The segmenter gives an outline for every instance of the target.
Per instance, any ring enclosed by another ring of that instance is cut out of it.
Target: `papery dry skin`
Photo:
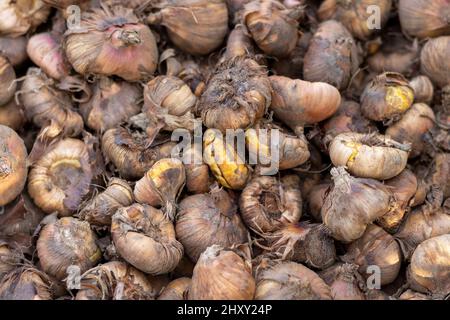
[[[134,195],[137,202],[144,204],[148,204],[154,207],[162,207],[165,214],[170,220],[174,219],[176,212],[176,203],[185,185],[186,179],[185,169],[183,164],[180,160],[173,158],[168,159],[162,159],[155,163],[142,179],[136,182],[134,190]]]
[[[300,180],[296,175],[288,175],[280,179],[276,177],[266,176],[255,177],[247,184],[240,197],[240,210],[242,218],[248,227],[258,233],[263,233],[273,232],[288,224],[298,222],[302,214],[302,196],[299,188]]]
[[[43,272],[31,266],[25,266],[16,268],[4,276],[4,277],[0,283],[0,300],[52,300],[53,297],[52,282],[48,276]]]
[[[303,127],[308,124],[314,124],[325,120],[333,115],[338,109],[341,102],[341,97],[339,91],[334,87],[326,83],[320,82],[311,82],[279,76],[271,76],[270,81],[272,85],[272,102],[271,109],[275,115],[293,130],[298,135],[303,134]]]
[[[6,37],[0,36],[0,55],[6,57],[13,67],[18,66],[27,60],[28,56],[26,50],[28,39],[24,36],[16,38],[10,37]]]
[[[428,296],[424,294],[408,289],[403,293],[400,295],[399,300],[431,300],[431,297]]]
[[[262,118],[268,109],[271,103],[271,87],[269,79],[264,68],[255,61],[251,59],[238,57],[219,64],[211,78],[208,81],[206,90],[203,93],[199,101],[198,110],[206,127],[220,129],[223,133],[228,129],[246,129],[254,125],[258,120]]]
[[[26,121],[24,113],[21,107],[19,107],[13,98],[9,103],[0,107],[0,125],[7,126],[16,131],[18,131],[22,128]]]
[[[97,237],[91,229],[89,223],[69,217],[65,217],[44,226],[41,231],[38,238],[36,248],[42,270],[49,275],[61,280],[65,279],[69,274],[69,267],[74,266],[78,267],[81,273],[83,273],[96,265],[100,260],[102,255],[100,250],[96,243]]]
[[[227,41],[226,50],[222,59],[229,60],[238,57],[246,57],[244,56],[250,57],[254,56],[255,52],[250,34],[247,32],[242,24],[238,24],[230,33]]]
[[[183,245],[187,254],[193,262],[197,261],[202,253],[209,247],[213,245],[219,245],[225,248],[249,242],[249,234],[239,215],[236,201],[230,196],[228,192],[222,189],[214,189],[209,193],[190,196],[184,199],[180,203],[176,221],[176,230],[177,238]]]
[[[386,121],[392,119],[396,120],[410,108],[414,101],[414,91],[410,86],[408,81],[400,74],[392,72],[386,72],[375,77],[366,87],[361,96],[361,106],[363,115],[369,119],[376,121]]]
[[[364,233],[368,225],[388,212],[392,204],[393,197],[389,189],[380,182],[376,180],[370,179],[354,178],[347,173],[344,168],[340,167],[332,169],[331,173],[333,177],[334,184],[327,197],[321,211],[322,218],[325,225],[331,232],[334,238],[345,243],[349,243],[361,237]]]
[[[66,33],[65,46],[67,58],[77,72],[83,75],[94,74],[109,76],[116,75],[128,81],[138,81],[143,80],[151,76],[157,68],[158,54],[155,38],[148,26],[141,24],[131,9],[124,8],[120,6],[110,7],[102,4],[101,8],[94,9],[82,13],[79,27],[69,29]]]
[[[253,0],[224,0],[227,4],[231,24],[237,25],[240,21],[243,9],[246,4],[252,1]]]
[[[400,0],[398,6],[398,11],[400,22],[403,32],[411,36],[421,38],[427,38],[450,34],[450,26],[448,16],[450,13],[450,4],[448,0],[437,0],[433,1],[419,0]]]
[[[422,103],[415,103],[402,117],[400,120],[392,125],[387,129],[385,134],[395,140],[401,143],[410,143],[412,148],[409,156],[412,158],[419,156],[424,150],[426,146],[425,135],[434,127],[436,120],[433,110],[426,104]]]
[[[51,9],[40,0],[5,0],[0,2],[0,35],[4,35],[12,37],[18,37],[25,34],[30,31],[34,31],[39,25],[47,20]]]
[[[355,40],[346,28],[338,21],[330,20],[321,24],[311,40],[307,51],[304,58],[303,70],[304,80],[312,82],[323,82],[328,83],[341,90],[346,88],[354,74],[358,69],[360,62],[359,55]]]
[[[116,248],[121,257],[138,269],[146,273],[153,275],[159,275],[167,273],[175,269],[183,255],[183,246],[175,238],[175,232],[174,227],[171,221],[167,219],[162,211],[146,205],[135,204],[129,207],[119,209],[112,218],[111,233]]]
[[[159,296],[157,300],[186,300],[187,298],[191,282],[191,278],[182,277],[184,278],[179,278],[172,281],[165,287]]]
[[[9,62],[7,58],[0,54],[0,106],[4,105],[13,98],[15,92],[17,87],[16,79],[16,75],[15,71],[13,67]]]
[[[248,247],[245,249],[240,247],[232,249],[225,249],[216,244],[207,248],[201,255],[194,269],[191,285],[188,295],[188,300],[253,300],[255,292],[255,280],[252,275],[252,266],[250,258],[250,252],[248,252]]]
[[[80,289],[76,296],[76,300],[155,300],[157,293],[151,282],[147,279],[145,274],[123,262],[116,261],[112,261],[89,270],[81,276]]]
[[[177,47],[186,52],[195,55],[207,55],[219,47],[223,42],[228,32],[228,10],[224,0],[167,0],[153,6],[162,10],[148,16],[147,22],[151,24],[159,24],[165,26],[170,39]]]
[[[368,269],[372,265],[377,265],[380,269],[380,284],[383,286],[391,283],[396,279],[399,274],[402,260],[402,255],[400,247],[393,237],[381,228],[374,225],[369,225],[362,237],[350,244],[346,253],[342,258],[345,262],[355,264],[359,266],[359,273],[367,279],[371,274]]]
[[[331,189],[332,185],[331,183],[321,183],[312,187],[311,191],[309,194],[307,201],[309,210],[309,214],[318,222],[322,222],[321,210],[324,204],[324,202],[329,190]]]
[[[192,145],[185,149],[184,151],[182,160],[185,166],[186,178],[186,189],[190,192],[196,194],[200,194],[209,192],[210,188],[213,183],[214,179],[211,175],[207,164],[203,160],[202,148],[196,145]]]
[[[320,20],[334,19],[339,21],[357,38],[361,40],[366,40],[375,32],[384,26],[388,20],[392,4],[392,0],[370,0],[348,1],[325,0],[319,8],[317,13]],[[379,18],[380,25],[375,28],[368,22],[372,22],[374,11],[371,6],[377,6],[378,10],[376,12]]]
[[[385,181],[386,185],[391,188],[395,201],[393,206],[390,211],[377,220],[377,224],[390,233],[395,232],[403,220],[404,216],[409,212],[409,207],[418,190],[418,182],[416,176],[409,169],[405,169],[401,174],[389,180]]]
[[[226,139],[220,131],[213,129],[208,129],[203,136],[203,158],[205,162],[209,167],[217,181],[224,187],[235,190],[242,190],[246,185],[250,177],[250,167],[245,164],[245,159],[242,159],[240,154],[237,153],[237,147],[227,143]]]
[[[376,134],[362,134],[349,132],[341,134],[335,137],[331,143],[329,148],[330,158],[335,166],[345,166],[350,173],[358,177],[385,180],[395,177],[405,169],[409,155],[410,145],[402,144],[382,135]]]
[[[88,194],[93,176],[93,169],[91,166],[89,152],[87,145],[80,140],[68,138],[57,142],[53,147],[49,148],[46,152],[32,167],[28,179],[28,192],[38,207],[48,214],[56,212],[61,216],[68,216],[74,213],[79,207],[84,197]]]
[[[102,149],[103,153],[108,160],[112,162],[123,179],[141,179],[149,169],[159,160],[171,156],[172,149],[177,145],[171,142],[153,146],[148,146],[146,141],[148,137],[144,134],[133,132],[124,128],[120,127],[106,131],[102,138]]]
[[[366,300],[364,294],[361,290],[359,282],[361,280],[358,274],[357,275],[358,266],[353,264],[344,264],[336,267],[335,274],[334,278],[329,285],[331,290],[331,295],[333,300]]]
[[[445,234],[425,241],[418,246],[411,259],[411,263],[408,269],[408,280],[412,289],[424,293],[429,293],[442,299],[446,298],[450,293],[450,234]]]
[[[435,84],[442,88],[450,85],[450,62],[448,58],[448,53],[450,49],[450,36],[443,36],[437,38],[431,39],[424,45],[421,54],[421,69],[422,73],[429,77]]]
[[[136,85],[123,81],[116,81],[107,77],[101,77],[94,85],[92,98],[89,101],[80,105],[80,113],[82,114],[87,126],[98,132],[104,132],[117,126],[126,121],[131,117],[138,114],[141,110],[140,103],[142,99],[142,93],[140,88]]]
[[[444,197],[450,197],[450,153],[439,152],[435,155],[428,175],[425,179],[425,185],[427,186],[434,185],[439,186],[444,193]]]
[[[330,300],[332,299],[329,287],[316,273],[300,264],[294,262],[282,261],[272,261],[264,259],[255,269],[255,277],[257,285],[255,295],[255,300]]]
[[[103,227],[109,227],[111,224],[111,216],[120,208],[129,206],[134,202],[134,198],[132,189],[127,182],[118,178],[112,178],[109,182],[107,188],[86,204],[78,214],[80,218],[87,221],[92,225]]]
[[[0,241],[0,282],[3,277],[6,274],[11,271],[15,269],[17,264],[19,264],[20,260],[20,254],[19,254],[12,249],[7,243],[1,240]]]
[[[0,206],[4,206],[14,200],[22,191],[26,183],[28,170],[27,169],[27,151],[24,142],[16,132],[10,128],[0,124],[0,202]]]
[[[55,135],[61,133],[65,136],[75,137],[79,135],[83,129],[83,119],[73,108],[73,102],[68,94],[60,90],[56,89],[54,81],[46,76],[41,69],[33,68],[29,68],[27,74],[20,91],[20,100],[24,107],[25,113],[28,119],[32,120],[34,124],[41,128],[49,126],[55,130]]]
[[[419,75],[410,80],[410,85],[413,90],[414,90],[414,94],[415,102],[418,103],[424,103],[429,104],[432,102],[434,95],[434,88],[433,84],[430,79],[430,78],[424,75]]]

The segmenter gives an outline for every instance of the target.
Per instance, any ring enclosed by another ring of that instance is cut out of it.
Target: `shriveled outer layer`
[[[191,279],[186,277],[182,277],[174,280],[167,285],[163,290],[160,295],[159,294],[158,300],[186,300],[191,283]]]
[[[16,74],[14,69],[7,59],[0,54],[0,106],[2,106],[12,99],[16,90],[17,86],[16,82],[12,82],[16,80]]]
[[[6,275],[0,283],[0,300],[52,300],[53,296],[51,288],[52,283],[48,276],[44,272],[29,266],[16,268]]]
[[[443,36],[437,38],[431,39],[425,44],[421,52],[421,69],[422,73],[426,75],[437,85],[442,88],[450,84],[450,62],[448,58],[448,53],[450,49],[450,36]]]
[[[20,1],[6,0],[0,2],[0,35],[5,35],[13,37],[18,37],[25,34],[30,31],[34,31],[36,27],[47,20],[50,12],[50,7],[46,6],[41,0],[24,0]]]
[[[359,279],[357,271],[358,266],[353,264],[344,264],[335,267],[337,268],[332,272],[336,274],[330,284],[331,293],[333,300],[365,300],[365,297],[359,286]]]

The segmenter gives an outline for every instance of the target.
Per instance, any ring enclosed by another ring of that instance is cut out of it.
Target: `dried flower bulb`
[[[246,129],[254,125],[257,121],[263,117],[271,103],[271,86],[265,70],[255,61],[251,59],[238,57],[224,62],[218,65],[213,76],[208,81],[206,90],[203,93],[199,101],[198,110],[206,127],[218,129],[224,132],[228,129]]]
[[[169,219],[173,220],[176,213],[176,203],[178,198],[184,187],[186,179],[184,164],[179,159],[161,159],[155,163],[142,179],[136,182],[134,190],[134,195],[137,202],[150,205],[154,207],[162,207],[165,214]]]
[[[15,67],[20,65],[28,59],[26,48],[28,40],[25,36],[15,38],[11,37],[6,37],[0,36],[0,55],[6,57],[11,64],[11,65]]]
[[[187,300],[189,290],[191,283],[191,279],[186,277],[182,277],[174,280],[169,283],[163,290],[160,295],[159,294],[158,300]]]
[[[182,158],[183,162],[185,166],[186,178],[186,189],[190,192],[194,194],[199,194],[206,193],[209,191],[214,179],[211,175],[208,165],[203,161],[202,147],[194,144],[185,149]]]
[[[157,294],[151,283],[143,273],[123,262],[116,261],[112,261],[89,270],[82,275],[80,282],[80,288],[76,296],[76,300],[154,300]]]
[[[31,266],[25,266],[16,268],[7,274],[0,283],[0,300],[52,300],[53,297],[52,282],[48,276],[43,272]]]
[[[16,75],[15,71],[13,67],[10,63],[7,58],[6,58],[0,54],[0,106],[5,104],[12,99],[15,93],[17,86],[16,81]]]
[[[120,208],[112,218],[111,233],[117,251],[123,259],[138,269],[146,273],[153,275],[159,275],[167,273],[175,269],[183,255],[183,247],[175,238],[175,232],[174,227],[171,221],[167,219],[162,211],[146,205],[135,204],[129,207]]]
[[[411,151],[409,156],[412,158],[420,155],[424,150],[426,146],[425,137],[434,126],[436,119],[433,111],[426,103],[415,103],[402,117],[399,121],[393,124],[387,129],[385,134],[391,138],[401,143],[411,143]]]
[[[252,267],[250,259],[250,254],[247,250],[239,248],[229,249],[225,249],[216,244],[207,248],[201,255],[194,269],[191,285],[188,295],[189,300],[253,300],[255,292],[255,281],[252,275]]]
[[[119,208],[128,207],[134,202],[134,198],[132,189],[127,182],[118,178],[112,178],[109,182],[107,188],[86,204],[78,214],[81,219],[88,221],[91,225],[103,227],[109,227],[111,224],[111,219],[114,214]]]
[[[302,214],[302,196],[299,188],[300,180],[296,175],[288,175],[280,179],[276,177],[266,176],[261,176],[253,178],[246,186],[243,191],[240,198],[240,209],[242,218],[248,227],[258,233],[265,233],[275,231],[288,224],[298,222]]]
[[[20,262],[20,256],[18,253],[14,252],[13,248],[9,246],[7,242],[0,240],[0,282],[3,277],[6,274],[11,271],[15,269],[17,264]]]
[[[83,75],[96,74],[109,76],[116,75],[128,81],[138,81],[147,78],[153,74],[156,69],[158,60],[158,52],[154,36],[148,27],[140,22],[131,9],[124,8],[120,6],[110,7],[104,6],[82,13],[79,27],[70,29],[66,33],[65,46],[67,58],[77,72]]]
[[[388,72],[377,76],[367,85],[361,96],[361,106],[363,115],[369,119],[376,121],[384,121],[392,119],[396,119],[410,108],[414,101],[414,91],[410,86],[408,81],[400,74],[392,72]]]
[[[371,179],[354,178],[347,173],[343,167],[333,168],[331,172],[334,184],[327,196],[321,211],[323,222],[330,230],[334,238],[345,243],[348,243],[360,238],[364,233],[368,225],[388,212],[391,206],[393,199],[391,192],[385,185],[378,181]]]
[[[425,183],[427,185],[436,185],[440,187],[444,193],[444,197],[450,197],[450,153],[438,152],[434,157],[432,165],[427,177],[426,176]]]
[[[37,126],[42,128],[51,124],[58,134],[61,132],[66,136],[74,137],[79,135],[83,129],[83,119],[73,108],[73,103],[70,96],[66,93],[55,88],[54,81],[47,77],[41,69],[33,68],[29,68],[24,82],[20,91],[20,100],[24,107],[25,113],[30,120]]]
[[[437,0],[433,1],[419,0],[400,0],[398,6],[398,11],[400,22],[403,32],[411,36],[421,38],[437,37],[437,36],[450,34],[450,27],[448,19],[448,14],[450,11],[450,3],[446,0]]]
[[[147,136],[138,132],[132,132],[124,128],[120,127],[106,131],[102,138],[102,151],[106,158],[113,163],[121,176],[125,179],[141,179],[149,169],[159,160],[165,158],[170,157],[172,150],[177,144],[170,142],[155,146],[147,147]]]
[[[336,136],[330,144],[329,153],[332,161],[335,166],[343,166],[347,167],[349,172],[358,177],[385,180],[395,177],[405,169],[409,155],[410,145],[399,143],[385,136],[376,134],[361,134],[349,132]]]
[[[259,48],[267,55],[278,57],[286,57],[293,51],[299,38],[299,33],[298,28],[299,24],[298,19],[301,15],[302,6],[294,9],[288,9],[279,2],[271,0],[255,0],[245,5],[243,11],[243,21],[251,34],[253,39]]]
[[[255,272],[256,285],[255,300],[331,300],[330,288],[326,284],[316,273],[300,264],[294,262],[270,260],[263,258],[260,264],[256,267]]]
[[[369,268],[372,265],[377,265],[380,269],[380,284],[383,286],[391,283],[396,279],[399,274],[402,260],[402,253],[398,244],[393,237],[381,228],[375,225],[369,225],[361,238],[351,243],[348,247],[347,253],[342,258],[345,262],[355,264],[359,266],[359,273],[367,278],[371,275]]]
[[[11,128],[16,131],[20,130],[26,122],[24,113],[21,107],[19,107],[13,98],[10,102],[3,106],[0,106],[0,124]]]
[[[204,133],[203,140],[203,159],[210,169],[217,181],[223,186],[230,189],[241,190],[245,187],[250,177],[250,167],[245,164],[245,161],[233,146],[228,143],[220,131],[213,129],[209,129]]]
[[[450,234],[445,234],[425,241],[418,246],[411,259],[411,263],[408,269],[408,279],[412,289],[424,293],[430,293],[441,298],[445,298],[450,292]]]
[[[43,271],[59,280],[65,279],[68,275],[68,268],[72,266],[78,267],[81,273],[83,273],[96,265],[101,258],[101,252],[96,243],[97,239],[88,222],[82,221],[69,217],[65,217],[44,226],[39,235],[36,246],[39,259]]]
[[[423,74],[427,76],[437,85],[442,88],[450,85],[450,63],[447,58],[450,47],[450,36],[443,36],[438,38],[430,39],[423,47],[421,53],[421,70]]]
[[[424,103],[429,104],[432,102],[434,95],[434,87],[429,77],[423,75],[419,75],[410,80],[410,85],[413,90],[414,90],[414,94],[415,102],[418,103]]]
[[[334,19],[339,21],[357,38],[361,40],[366,40],[377,30],[383,27],[388,20],[392,4],[392,0],[371,0],[349,1],[325,0],[319,8],[317,13],[319,18],[322,20]],[[373,6],[376,6],[380,24],[377,28],[373,28],[370,24],[373,13]]]
[[[249,234],[238,213],[238,207],[236,201],[227,191],[217,188],[206,194],[200,194],[187,197],[180,202],[179,209],[176,221],[176,232],[177,238],[183,245],[186,253],[193,262],[197,261],[202,253],[209,247],[213,245],[219,245],[222,247],[227,248],[249,242]]]
[[[238,57],[246,57],[244,56],[250,57],[255,56],[255,51],[250,34],[246,31],[244,26],[242,24],[238,24],[230,33],[227,41],[226,50],[224,54],[222,59],[229,60]]]
[[[309,82],[297,79],[296,80],[281,76],[271,76],[270,80],[273,89],[272,94],[272,103],[271,108],[275,115],[293,130],[297,135],[301,135],[305,125],[318,123],[332,116],[338,109],[341,102],[341,97],[339,91],[334,87],[326,83],[320,82]]]
[[[309,210],[309,214],[313,217],[316,222],[322,222],[321,211],[322,208],[329,189],[331,189],[331,183],[321,183],[312,187],[307,200]]]
[[[18,37],[36,29],[39,25],[47,20],[51,9],[40,0],[18,0],[14,1],[10,0],[5,0],[0,2],[0,35],[4,35],[12,37]]]
[[[82,114],[86,124],[90,128],[99,132],[104,132],[115,127],[141,111],[139,103],[142,98],[142,93],[140,87],[124,81],[116,81],[110,78],[102,77],[94,84],[93,94],[90,100],[80,105],[80,113]]]
[[[400,295],[399,300],[429,300],[432,299],[428,296],[424,294],[408,289]]]
[[[359,284],[360,278],[359,274],[357,272],[358,266],[353,264],[347,264],[337,265],[333,271],[335,275],[333,280],[331,280],[329,285],[331,290],[331,295],[333,300],[366,300],[363,292],[362,292]]]
[[[170,39],[178,48],[190,54],[197,55],[207,55],[219,47],[223,42],[228,32],[228,11],[227,6],[224,0],[172,0],[168,1],[163,1],[154,7],[162,9],[161,10],[149,16],[147,21],[151,24],[160,24],[166,28]]]
[[[360,63],[359,55],[356,43],[347,29],[339,21],[329,20],[320,24],[318,29],[311,40],[307,51],[304,58],[303,70],[304,80],[312,82],[324,82],[332,85],[341,90],[347,88],[353,75],[356,73]]]

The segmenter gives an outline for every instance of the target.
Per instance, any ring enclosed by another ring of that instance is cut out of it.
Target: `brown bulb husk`
[[[42,0],[44,3],[55,8],[61,9],[65,9],[70,6],[73,5],[82,6],[86,3],[90,1],[91,0]]]
[[[309,214],[313,217],[316,222],[322,222],[321,210],[324,204],[327,195],[332,186],[331,183],[321,183],[312,187],[310,194],[309,192],[307,203],[308,201]]]
[[[183,162],[185,166],[186,178],[186,189],[190,192],[194,194],[198,194],[207,193],[210,189],[211,185],[213,184],[214,178],[211,176],[208,165],[203,161],[203,157],[202,150],[199,146],[195,145],[190,146],[184,150],[183,157]]]
[[[68,275],[68,268],[72,266],[78,267],[81,273],[83,273],[96,265],[101,258],[101,252],[96,243],[97,237],[91,229],[89,223],[69,217],[64,217],[43,227],[39,235],[36,246],[39,259],[43,271],[59,280],[65,279]]]
[[[0,3],[0,35],[4,35],[12,37],[18,37],[36,29],[39,25],[47,20],[51,9],[40,0],[19,0],[15,1],[9,0],[5,0]]]
[[[73,103],[70,97],[67,93],[56,89],[54,81],[46,76],[41,69],[33,68],[29,68],[24,82],[20,91],[20,101],[22,102],[26,116],[36,125],[41,128],[51,125],[52,131],[54,130],[53,136],[61,133],[65,136],[75,137],[79,135],[83,129],[83,119],[73,108]]]
[[[375,0],[347,1],[325,0],[319,8],[317,13],[320,20],[334,19],[339,21],[357,38],[361,40],[367,40],[378,28],[370,28],[368,23],[374,14],[373,10],[367,10],[372,6],[378,6],[377,14],[379,14],[380,23],[380,27],[384,26],[388,20],[392,4],[392,0]]]
[[[424,103],[429,104],[432,102],[434,95],[434,87],[429,77],[423,75],[419,75],[410,80],[410,85],[413,90],[414,90],[414,94],[415,102],[418,103]]]
[[[89,270],[81,276],[80,289],[76,296],[76,300],[154,300],[157,294],[151,283],[143,273],[125,263],[117,261],[112,261]]]
[[[357,273],[358,267],[357,265],[351,264],[346,263],[341,265],[334,266],[329,269],[336,268],[331,272],[335,275],[332,280],[331,279],[329,284],[331,291],[331,295],[333,300],[366,300],[365,296],[360,287],[360,275]],[[329,272],[326,269],[325,272]]]
[[[405,168],[407,163],[410,147],[410,145],[399,143],[385,136],[377,134],[362,134],[350,132],[341,134],[335,137],[331,143],[329,149],[330,158],[335,166],[345,166],[352,175],[363,178],[369,178],[381,180],[386,180],[394,177],[401,173]]]
[[[400,295],[399,300],[430,300],[432,299],[428,296],[424,294],[408,289],[403,293]]]
[[[201,255],[194,269],[191,285],[188,295],[189,300],[253,300],[256,286],[255,281],[252,275],[252,266],[250,256],[249,248],[245,246],[229,249],[225,249],[216,244],[207,248]]]
[[[101,77],[94,85],[92,98],[89,101],[80,105],[80,112],[83,116],[85,122],[88,127],[98,132],[103,132],[116,127],[141,111],[139,104],[142,98],[142,94],[141,90],[138,86],[122,81],[116,81],[110,78],[105,77]]]
[[[369,225],[361,238],[360,238],[349,245],[347,252],[342,258],[343,261],[355,264],[359,266],[359,273],[366,278],[371,275],[368,271],[370,266],[375,265],[380,268],[380,284],[383,286],[391,283],[396,279],[399,274],[402,260],[402,255],[400,247],[392,236],[381,228],[375,225]]]
[[[109,227],[111,224],[111,220],[112,216],[119,208],[128,207],[134,202],[133,190],[126,181],[116,178],[112,178],[109,182],[107,188],[86,204],[78,215],[82,220],[86,220],[92,225],[102,227]]]
[[[159,275],[167,273],[174,270],[183,256],[183,246],[175,238],[175,231],[172,222],[166,218],[163,212],[147,205],[133,204],[132,206],[124,208],[120,208],[112,218],[111,233],[117,251],[123,259],[138,269],[146,273],[153,275]]]
[[[0,283],[0,300],[52,300],[53,296],[52,281],[45,273],[31,266],[25,266],[16,268],[4,276],[3,280]]]
[[[186,277],[182,277],[184,278],[179,278],[172,281],[165,287],[159,296],[157,300],[187,300],[189,290],[191,283],[191,279]]]
[[[203,159],[210,169],[217,181],[223,186],[230,189],[241,190],[245,187],[250,177],[250,172],[251,168],[245,164],[245,161],[237,151],[237,147],[227,143],[226,139],[221,132],[215,129],[208,129],[203,136]]]
[[[93,175],[93,169],[91,165],[88,146],[80,140],[68,138],[60,141],[46,151],[46,152],[32,167],[28,179],[28,192],[38,207],[48,214],[56,212],[61,216],[68,216],[74,213],[90,190],[90,186]]]
[[[165,214],[170,220],[174,219],[176,212],[176,202],[184,187],[186,179],[184,164],[179,160],[170,158],[157,161],[141,180],[137,181],[134,190],[134,195],[137,202],[144,204],[148,204],[154,207],[162,207]]]
[[[192,195],[186,198],[180,203],[176,223],[176,230],[177,238],[183,245],[187,254],[193,262],[197,261],[202,253],[209,247],[213,245],[219,245],[224,248],[227,248],[249,242],[249,234],[238,213],[238,209],[236,201],[226,190],[216,188],[207,194]]]
[[[293,262],[272,260],[263,258],[261,262],[255,269],[255,277],[257,285],[255,295],[255,300],[330,300],[332,299],[329,287],[316,273],[300,264]]]
[[[114,164],[120,175],[125,179],[141,179],[145,174],[158,160],[170,157],[172,150],[176,145],[176,143],[170,142],[153,146],[147,146],[147,136],[138,132],[133,132],[121,127],[106,131],[102,138],[102,150],[105,157]]]
[[[446,297],[450,294],[450,234],[447,234],[429,239],[420,244],[415,251],[411,259],[411,263],[408,269],[408,280],[412,289],[424,293],[430,293],[442,299]]]
[[[238,57],[255,57],[255,52],[252,41],[250,35],[242,24],[238,24],[230,33],[227,41],[226,50],[224,54],[222,59],[229,60]]]
[[[26,121],[24,113],[21,107],[19,107],[13,98],[10,102],[3,106],[0,106],[0,124],[11,128],[16,131],[20,130],[22,128]]]
[[[277,1],[269,0],[255,0],[245,5],[242,14],[243,22],[247,28],[256,44],[265,54],[281,58],[287,56],[293,51],[300,36],[298,28],[299,24],[298,20],[301,17],[303,8],[299,6],[295,8],[289,9]]]
[[[345,89],[349,84],[352,77],[358,69],[360,62],[358,49],[352,36],[346,28],[338,21],[331,20],[321,23],[318,29],[311,40],[307,51],[304,57],[303,72],[304,80],[312,82],[324,82],[330,84],[339,89]]]
[[[17,87],[15,70],[6,57],[5,57],[0,54],[0,106],[2,106],[9,102],[13,97],[15,93]]]
[[[403,220],[404,216],[409,212],[409,206],[417,192],[418,188],[418,181],[415,175],[410,170],[406,169],[400,174],[389,180],[385,181],[386,185],[391,188],[395,201],[392,209],[387,213],[377,220],[377,224],[387,231],[391,233],[396,231]]]
[[[204,125],[209,128],[215,128],[220,130],[225,133],[226,129],[246,129],[253,126],[258,120],[262,118],[267,111],[271,103],[271,85],[265,69],[252,59],[238,57],[219,64],[216,68],[214,73],[207,83],[207,87],[200,98],[198,106],[198,111],[201,115]]]
[[[263,234],[276,231],[288,224],[295,223],[299,221],[302,215],[302,196],[299,188],[300,180],[296,175],[287,175],[280,179],[276,177],[266,176],[255,177],[247,184],[240,197],[240,210],[242,218],[248,227],[258,233]]]
[[[450,3],[446,0],[436,0],[432,1],[420,0],[400,0],[398,6],[398,11],[400,22],[403,32],[411,36],[420,38],[421,39],[450,34],[450,26],[448,18],[448,14],[450,13]]]
[[[1,281],[4,275],[11,271],[15,269],[17,264],[19,264],[21,256],[16,252],[14,252],[14,249],[9,246],[7,242],[0,240],[0,281]]]
[[[448,53],[450,49],[450,36],[443,36],[438,38],[430,39],[423,47],[421,53],[421,70],[423,74],[427,76],[437,85],[442,88],[450,85],[450,63],[448,59]]]
[[[333,115],[338,109],[341,102],[341,97],[339,91],[334,87],[326,83],[320,82],[309,82],[297,79],[296,80],[281,76],[271,76],[270,80],[273,89],[272,94],[272,102],[271,109],[275,115],[293,130],[297,135],[301,135],[303,131],[303,127],[308,124],[314,124],[325,120]]]
[[[6,57],[11,64],[11,65],[15,67],[20,65],[27,60],[28,56],[26,50],[28,39],[24,36],[16,38],[10,37],[6,37],[0,36],[0,55]]]
[[[101,7],[82,13],[79,27],[69,29],[66,33],[65,46],[67,58],[77,72],[83,75],[95,74],[109,76],[116,75],[128,81],[138,81],[143,80],[153,75],[157,67],[158,57],[158,52],[155,38],[148,26],[141,23],[132,10],[119,6],[109,7],[103,4]]]
[[[309,267],[317,269],[324,269],[333,264],[336,258],[336,250],[333,240],[324,226],[320,224],[298,223],[300,224],[289,224],[270,234],[263,235],[267,243],[267,250],[277,255],[283,260],[289,260],[305,264]]]
[[[177,47],[186,52],[195,55],[207,55],[219,47],[223,42],[228,32],[228,11],[227,6],[224,0],[166,0],[152,6],[161,10],[151,15],[147,19],[150,24],[160,24],[166,28],[170,39]]]
[[[363,115],[369,119],[376,121],[386,121],[392,119],[396,120],[411,107],[414,101],[414,91],[410,86],[408,81],[400,74],[392,72],[386,72],[375,77],[366,87],[361,96],[361,106]]]
[[[14,200],[22,191],[26,183],[28,171],[27,164],[27,150],[23,140],[15,131],[8,127],[0,124],[0,146],[1,144],[0,153],[0,206],[4,206]]]
[[[434,126],[436,121],[436,119],[433,111],[427,104],[421,103],[415,103],[402,117],[399,121],[393,124],[387,129],[385,134],[391,138],[403,144],[407,143],[411,144],[411,151],[408,157],[413,158],[419,156],[423,152],[426,147],[425,137]]]
[[[450,153],[446,153],[439,152],[435,156],[428,175],[425,179],[425,185],[427,186],[434,185],[438,186],[442,189],[445,198],[450,197]]]
[[[392,205],[393,197],[390,191],[385,185],[378,181],[371,179],[354,178],[341,167],[332,169],[331,173],[333,177],[334,184],[326,198],[321,211],[322,218],[325,225],[330,231],[334,238],[345,243],[348,243],[360,238],[364,233],[368,225],[388,212]]]

